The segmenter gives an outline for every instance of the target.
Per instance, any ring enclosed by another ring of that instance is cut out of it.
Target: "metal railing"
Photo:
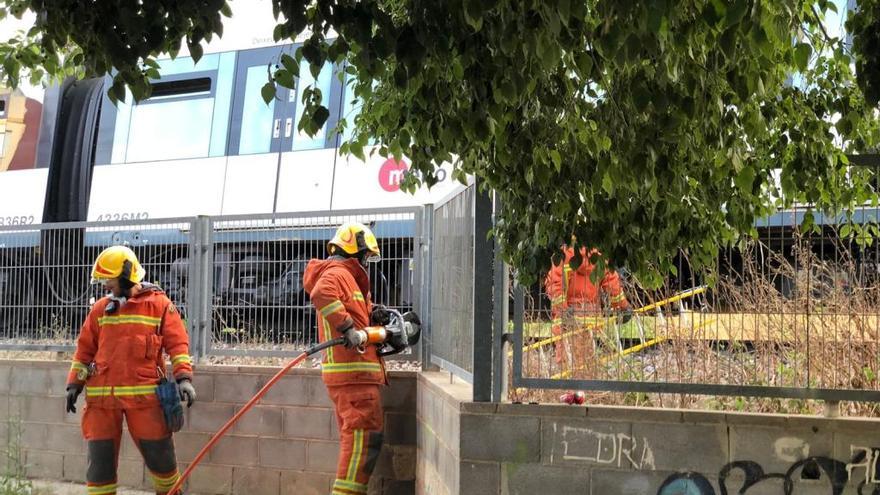
[[[0,231],[0,349],[58,351],[73,351],[82,322],[94,300],[102,295],[100,287],[89,285],[89,274],[96,255],[107,246],[125,244],[135,251],[148,273],[145,280],[161,286],[180,310],[190,332],[192,355],[287,356],[317,342],[315,313],[303,287],[303,273],[310,258],[326,258],[326,245],[340,224],[355,220],[371,226],[377,236],[383,260],[369,267],[372,300],[401,311],[413,309],[426,314],[426,292],[420,289],[427,279],[423,269],[429,252],[423,249],[423,207],[404,208],[266,215],[250,215],[111,222],[90,222],[3,227]],[[405,359],[420,358],[418,350],[401,356]]]
[[[187,279],[195,268],[187,261],[190,248],[193,218],[93,223],[86,222],[13,226],[3,226],[0,231],[0,349],[69,351],[74,349],[79,330],[92,302],[101,295],[99,287],[89,285],[91,268],[97,254],[108,245],[127,244],[137,253],[147,273],[147,281],[161,285],[186,319],[190,309],[185,286],[175,282]]]
[[[317,322],[315,312],[303,287],[303,275],[310,259],[325,259],[327,244],[338,226],[348,221],[358,221],[371,227],[377,237],[382,257],[380,262],[369,265],[372,301],[402,311],[420,308],[419,291],[413,282],[421,277],[418,273],[422,216],[420,208],[386,209],[226,217],[211,218],[209,245],[206,264],[211,281],[206,285],[214,288],[205,310],[210,311],[210,334],[205,334],[205,353],[215,355],[246,355],[287,356],[317,342]]]
[[[610,309],[606,295],[598,311],[583,313],[576,306],[560,316],[552,314],[545,287],[515,288],[512,363],[513,388],[585,390],[651,394],[692,394],[858,401],[880,401],[880,245],[859,243],[854,230],[840,217],[816,215],[817,230],[804,233],[799,226],[807,210],[793,208],[757,222],[758,238],[743,243],[741,248],[722,251],[714,268],[693,271],[684,253],[678,256],[678,275],[658,290],[645,290],[634,277],[623,274],[623,288],[635,312],[632,320],[624,324]],[[876,224],[880,211],[872,207],[859,210],[854,219],[857,224]],[[554,315],[562,321],[561,331],[553,332]]]

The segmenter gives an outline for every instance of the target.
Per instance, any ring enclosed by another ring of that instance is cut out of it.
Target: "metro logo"
[[[393,158],[388,158],[381,166],[378,173],[378,179],[380,187],[387,192],[396,192],[400,190],[400,184],[409,168],[408,164],[402,160],[396,160]]]

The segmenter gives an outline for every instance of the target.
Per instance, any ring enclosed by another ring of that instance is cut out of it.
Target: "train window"
[[[136,162],[205,157],[208,156],[210,144],[211,118],[213,107],[213,97],[177,100],[160,103],[137,105],[132,112],[130,128],[128,136],[128,148],[125,162]]]
[[[6,100],[2,99],[0,99],[0,118],[5,118],[6,116]]]
[[[149,100],[154,101],[161,98],[185,96],[203,95],[211,92],[211,78],[207,77],[197,77],[199,78],[184,79],[165,82],[157,82],[152,84],[152,92]]]
[[[196,65],[189,57],[160,61],[162,78],[154,83],[151,97],[138,103],[131,102],[131,94],[127,95],[126,102],[120,102],[106,119],[102,116],[98,142],[98,163],[106,163],[108,154],[111,163],[126,163],[221,156],[225,155],[235,62],[235,53],[205,55]],[[105,100],[106,108],[114,108]],[[112,141],[106,138],[112,133]],[[113,149],[107,154],[108,146]]]
[[[242,115],[240,130],[239,155],[270,152],[273,133],[273,123],[276,100],[271,100],[267,106],[261,95],[261,89],[267,82],[266,66],[252,66],[247,69],[244,93],[244,102],[243,106],[246,110]]]
[[[304,111],[304,105],[302,101],[302,93],[306,87],[313,85],[322,91],[322,104],[329,109],[333,70],[331,62],[325,63],[317,78],[313,77],[309,68],[309,62],[304,59],[300,65],[300,77],[297,83],[295,102],[296,107],[294,125],[298,124]],[[292,150],[298,150],[319,149],[325,147],[327,123],[324,127],[311,138],[307,133],[295,131]]]

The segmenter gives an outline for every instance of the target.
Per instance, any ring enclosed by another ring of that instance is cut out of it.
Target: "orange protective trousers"
[[[88,446],[88,464],[86,477],[89,495],[99,495],[116,494],[118,458],[124,417],[128,426],[130,436],[141,453],[152,479],[157,494],[166,494],[179,477],[172,437],[167,427],[160,407],[122,408],[103,408],[87,404],[82,417],[82,430]]]
[[[380,392],[380,385],[369,384],[327,386],[330,398],[334,404],[340,435],[340,450],[336,478],[333,485],[332,495],[357,495],[366,494],[369,481],[381,449],[383,436],[383,415]]]

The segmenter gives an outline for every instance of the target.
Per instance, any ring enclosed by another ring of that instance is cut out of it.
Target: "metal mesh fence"
[[[189,270],[188,258],[191,224],[189,220],[170,219],[154,222],[69,223],[3,227],[0,233],[0,348],[43,350],[73,350],[82,323],[92,302],[103,295],[101,287],[89,285],[92,264],[98,253],[107,246],[125,244],[135,251],[146,271],[146,281],[161,285],[187,318],[187,281]]]
[[[431,361],[460,375],[469,381],[473,372],[473,339],[474,243],[475,187],[471,186],[440,206],[435,208],[433,221],[431,295]]]
[[[555,400],[548,390],[553,388],[630,392],[624,401],[643,404],[657,402],[656,393],[813,398],[832,400],[880,400],[880,246],[874,237],[879,211],[876,207],[859,208],[850,225],[843,216],[815,215],[815,229],[801,229],[806,207],[782,211],[756,223],[758,237],[721,252],[714,267],[695,271],[684,253],[678,255],[676,277],[667,279],[662,288],[648,291],[624,271],[620,273],[623,289],[635,314],[626,324],[611,311],[608,292],[599,290],[597,300],[571,303],[565,311],[552,311],[546,283],[522,291],[522,320],[515,332],[521,337],[513,367],[515,385],[546,390],[514,391],[514,400]],[[679,406],[691,405],[682,397]]]
[[[317,342],[317,323],[315,311],[303,286],[303,276],[309,260],[327,258],[327,243],[341,224],[356,220],[371,227],[377,238],[382,256],[381,262],[369,264],[372,300],[403,312],[412,309],[418,292],[413,282],[415,240],[421,219],[420,209],[405,209],[326,213],[313,213],[267,216],[221,217],[212,219],[210,259],[209,263],[212,279],[210,336],[207,353],[222,355],[287,355]]]
[[[372,300],[403,312],[415,308],[419,296],[415,242],[421,232],[421,208],[400,208],[368,211],[302,213],[286,215],[219,217],[101,223],[73,223],[4,227],[0,234],[0,349],[73,351],[81,325],[92,303],[103,295],[101,287],[89,285],[91,267],[98,253],[107,246],[125,244],[133,249],[147,272],[145,281],[161,286],[179,308],[190,332],[192,355],[287,356],[317,342],[315,312],[303,287],[303,274],[310,258],[326,259],[326,246],[340,224],[355,220],[369,225],[376,235],[382,255],[381,261],[369,266]]]

